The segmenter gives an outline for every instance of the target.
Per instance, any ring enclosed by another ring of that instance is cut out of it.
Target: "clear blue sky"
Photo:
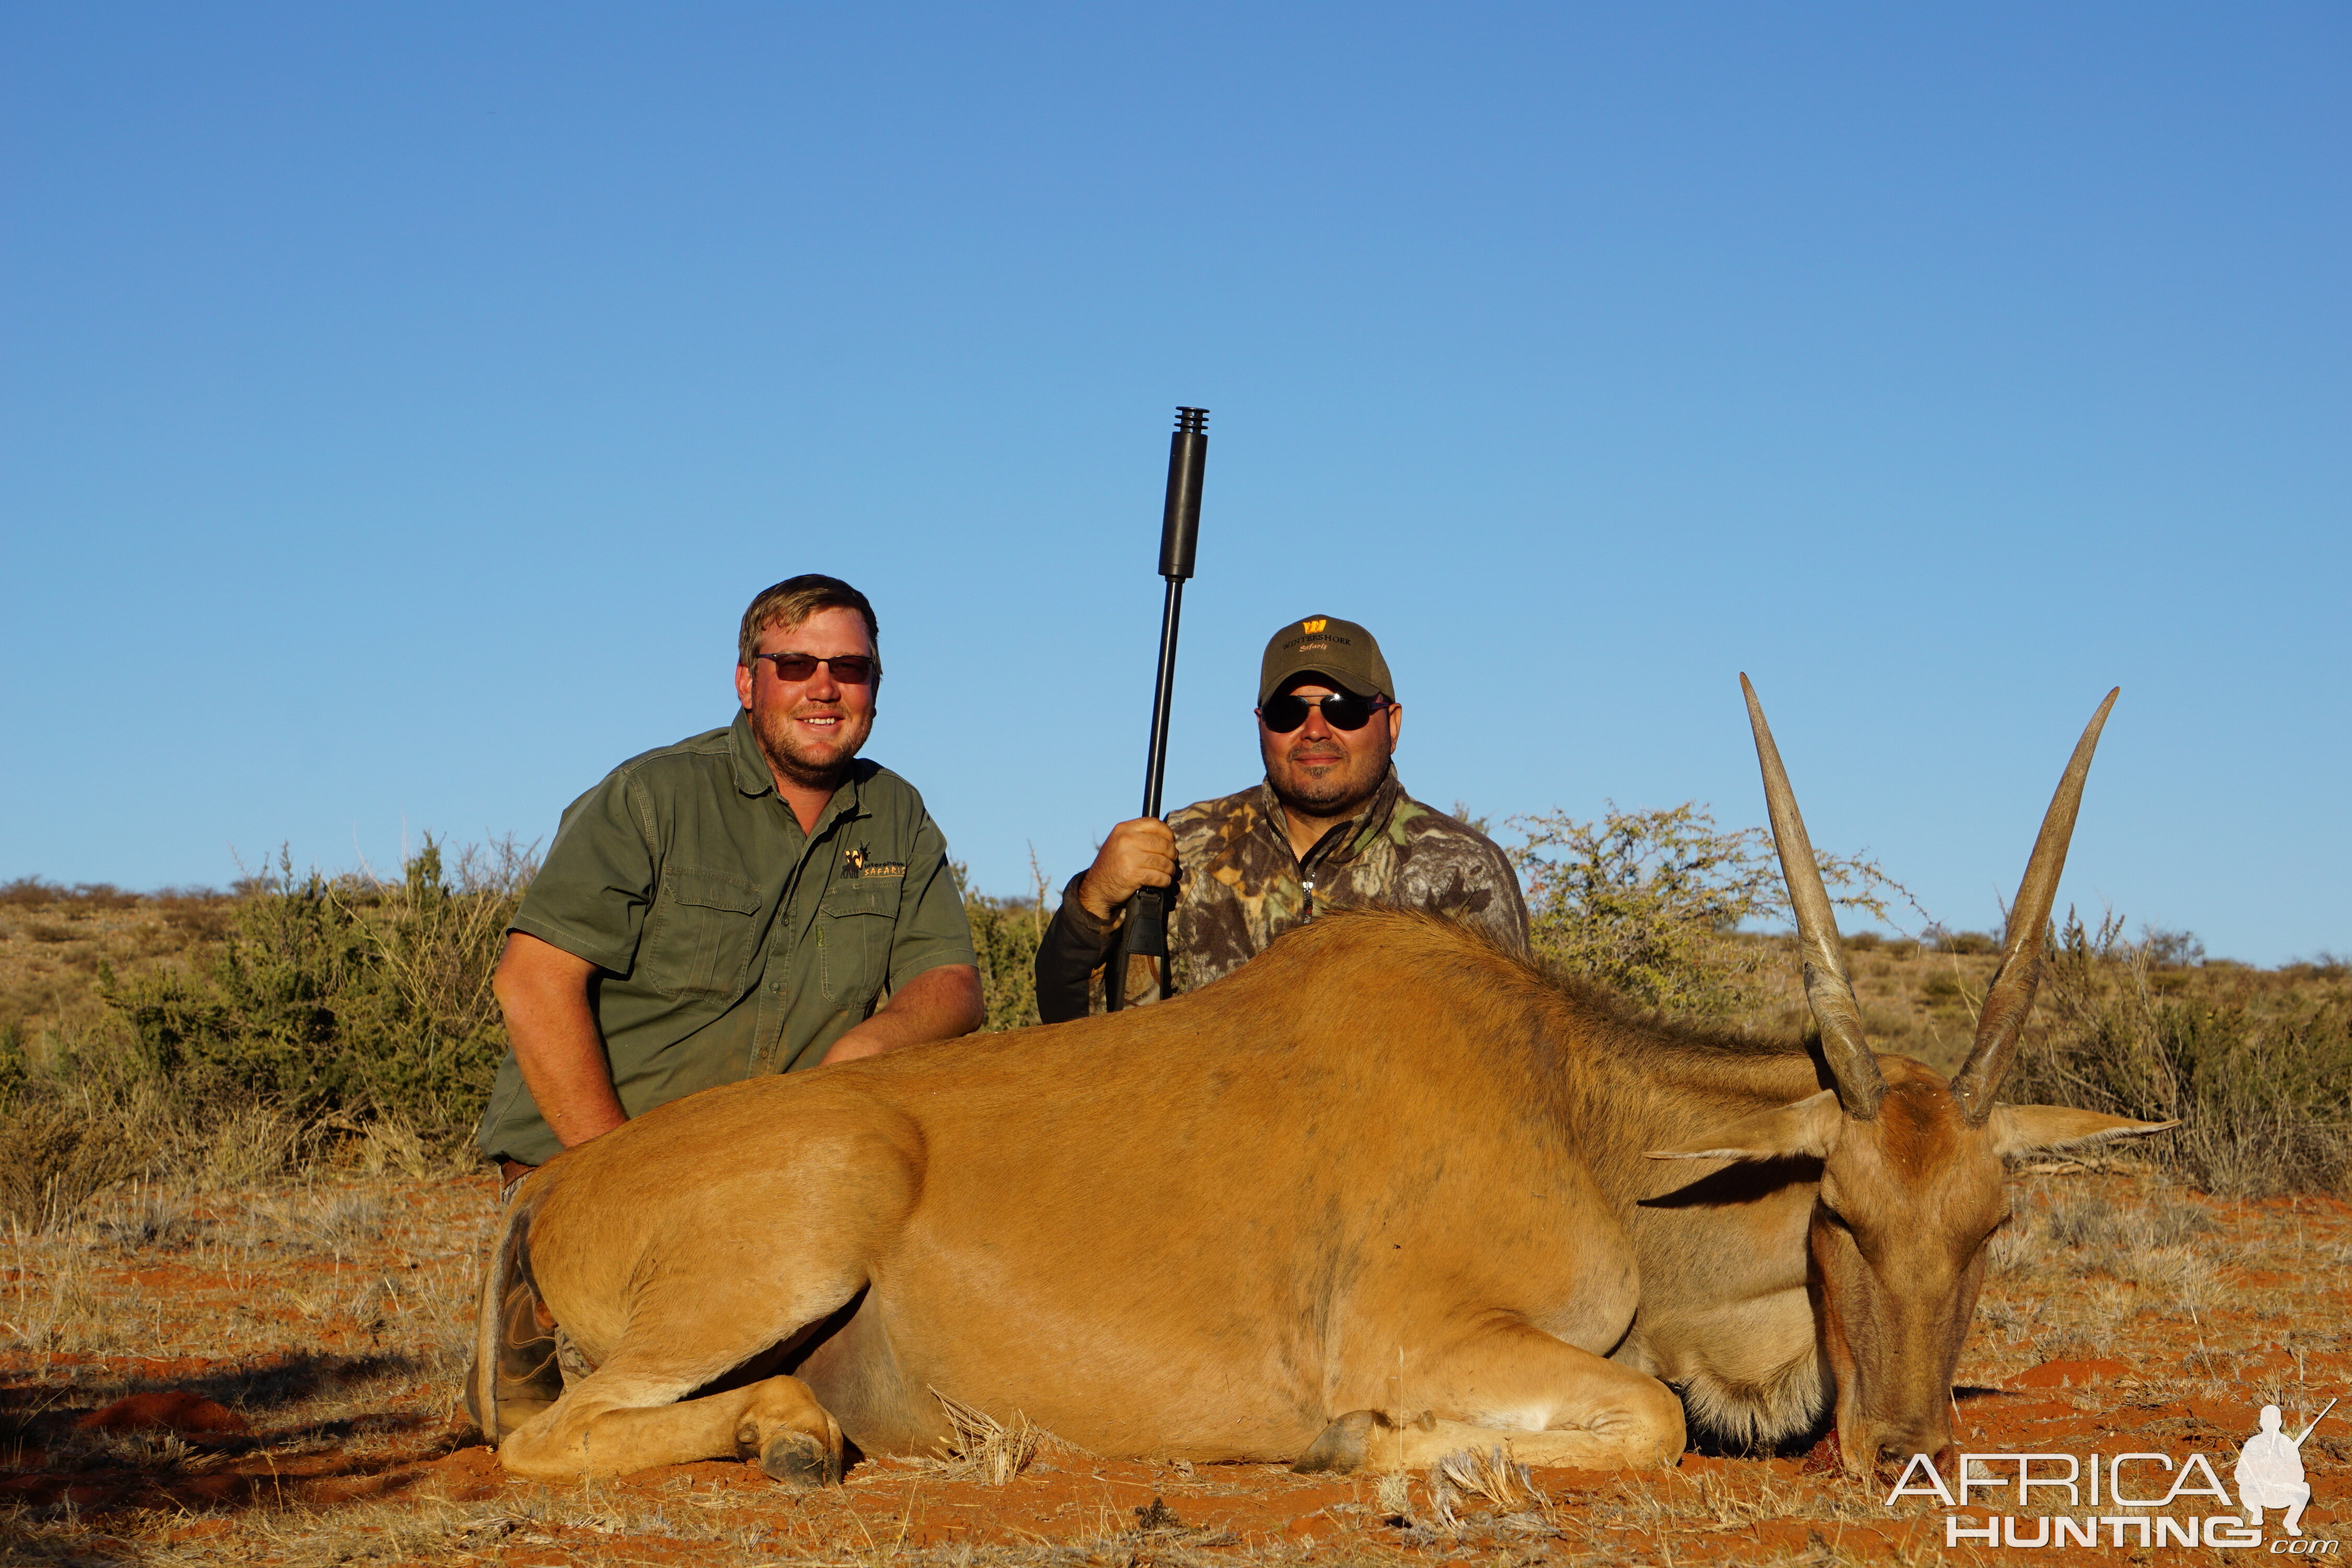
[[[1727,825],[1762,816],[1735,676],[1757,679],[1819,843],[1874,852],[1949,924],[1990,924],[2081,722],[2120,683],[2063,892],[2262,963],[2352,945],[2349,814],[2352,12],[2338,5],[2105,6],[977,7],[12,5],[0,15],[1,876],[218,885],[289,843],[297,864],[393,866],[417,832],[547,839],[564,804],[627,755],[727,721],[734,621],[752,591],[803,569],[846,575],[877,601],[889,673],[872,754],[914,780],[984,889],[1067,875],[1139,801],[1160,586],[1151,571],[1171,409],[1213,410],[1199,578],[1190,592],[1169,797],[1182,803],[1255,779],[1251,679],[1276,624],[1314,611],[1361,619],[1381,636],[1408,710],[1400,768],[1414,794],[1493,816],[1707,800]]]

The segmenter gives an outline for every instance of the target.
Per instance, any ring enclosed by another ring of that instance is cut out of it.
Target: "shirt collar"
[[[773,777],[751,729],[751,716],[749,709],[740,709],[730,729],[730,747],[736,785],[743,795],[753,796],[774,792]]]
[[[1330,830],[1318,843],[1330,842],[1322,858],[1322,863],[1336,866],[1352,861],[1383,828],[1403,793],[1397,771],[1391,761],[1381,782],[1363,808],[1339,829]],[[1286,853],[1290,853],[1286,815],[1269,780],[1259,784],[1260,816],[1265,828]]]
[[[750,710],[740,710],[730,728],[730,752],[735,784],[742,795],[754,797],[775,793],[773,774],[751,729]],[[862,811],[862,784],[871,770],[853,762],[819,820],[820,833],[829,820],[855,816]]]

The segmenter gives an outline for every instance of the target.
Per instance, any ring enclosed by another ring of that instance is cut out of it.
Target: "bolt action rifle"
[[[1181,595],[1184,582],[1192,575],[1205,461],[1207,409],[1180,406],[1171,445],[1159,568],[1166,584],[1142,816],[1156,818],[1160,813]],[[1166,996],[1170,979],[1166,923],[1170,889],[1145,886],[1132,895],[1104,975],[1105,1005],[1113,1013],[1125,1006],[1129,961],[1138,955],[1158,959],[1160,995]]]

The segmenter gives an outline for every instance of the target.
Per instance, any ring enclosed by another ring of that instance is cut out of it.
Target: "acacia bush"
[[[1743,924],[1790,918],[1769,831],[1762,826],[1721,830],[1706,806],[1695,801],[1662,810],[1619,811],[1612,802],[1597,823],[1554,812],[1513,819],[1526,841],[1514,854],[1528,905],[1532,942],[1538,956],[1641,1004],[1702,1018],[1722,1019],[1762,1003],[1767,973],[1781,961],[1780,946],[1740,936]],[[1885,921],[1890,899],[1916,901],[1871,858],[1816,854],[1834,903]]]

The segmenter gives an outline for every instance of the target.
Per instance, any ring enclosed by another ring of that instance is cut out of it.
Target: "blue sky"
[[[1199,576],[1190,591],[1168,797],[1222,795],[1256,777],[1250,685],[1265,636],[1310,611],[1359,618],[1381,636],[1408,710],[1400,768],[1414,794],[1492,816],[1709,801],[1727,826],[1762,816],[1736,674],[1756,678],[1819,844],[1874,853],[1948,924],[1991,924],[2081,722],[2120,683],[2062,898],[2203,935],[2211,951],[2264,963],[2352,945],[2345,595],[2352,506],[2351,13],[2337,5],[1521,7],[11,6],[0,17],[0,877],[222,884],[287,844],[299,865],[391,867],[418,833],[545,840],[564,804],[624,757],[727,721],[734,621],[754,590],[803,569],[846,575],[877,601],[889,673],[872,754],[915,781],[983,889],[1070,874],[1139,798],[1160,587],[1151,572],[1171,410],[1213,410]]]

